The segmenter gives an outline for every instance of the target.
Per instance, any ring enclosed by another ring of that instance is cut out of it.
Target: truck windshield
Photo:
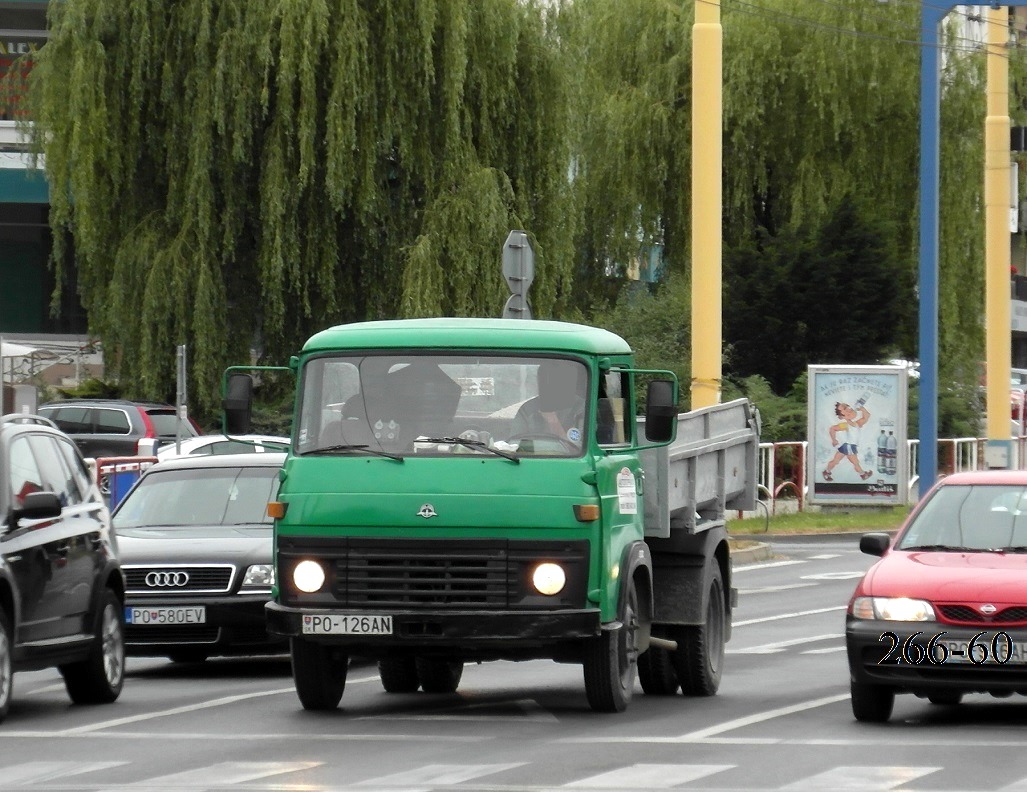
[[[305,364],[302,376],[297,454],[334,454],[357,455],[382,452],[402,456],[483,455],[516,460],[527,456],[576,457],[583,454],[591,413],[588,404],[588,371],[582,362],[567,358],[465,355],[382,355],[316,357]]]

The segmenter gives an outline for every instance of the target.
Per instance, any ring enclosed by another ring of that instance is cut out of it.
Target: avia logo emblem
[[[144,580],[147,586],[152,587],[183,587],[189,582],[189,573],[181,571],[160,571],[156,572],[151,572],[146,575]]]
[[[417,513],[418,516],[427,519],[438,516],[432,504],[425,502]]]
[[[980,606],[980,611],[985,614],[989,615],[994,614],[997,610],[996,606],[992,604],[985,604]]]

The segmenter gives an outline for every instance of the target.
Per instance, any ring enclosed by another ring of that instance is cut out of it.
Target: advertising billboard
[[[807,481],[809,485],[808,501],[813,504],[895,505],[907,503],[909,491],[907,451],[907,405],[908,373],[904,366],[814,366],[808,366],[808,424]]]

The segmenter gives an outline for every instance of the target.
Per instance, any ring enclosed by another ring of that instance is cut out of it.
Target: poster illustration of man
[[[909,482],[906,448],[907,372],[904,367],[892,365],[844,366],[810,365],[808,382],[807,475],[809,502],[813,504],[869,504],[904,503],[908,500]]]
[[[865,480],[872,475],[872,471],[864,470],[859,462],[858,449],[861,429],[871,417],[866,405],[860,404],[855,408],[844,402],[836,402],[834,406],[835,415],[840,420],[829,427],[829,434],[832,446],[837,449],[835,455],[827,464],[822,474],[825,481],[833,481],[832,472],[839,463],[846,459],[850,462],[861,480]]]

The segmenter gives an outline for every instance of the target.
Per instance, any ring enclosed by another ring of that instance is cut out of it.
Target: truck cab
[[[623,339],[605,330],[561,322],[496,319],[422,319],[357,323],[331,328],[310,338],[292,365],[299,374],[293,443],[283,469],[275,517],[276,587],[267,608],[268,630],[290,638],[295,685],[305,709],[335,709],[342,698],[350,655],[377,659],[386,691],[453,692],[466,661],[547,659],[583,665],[587,700],[596,711],[622,711],[629,703],[643,653],[676,649],[673,639],[652,636],[657,604],[653,555],[646,541],[643,450],[667,446],[675,437],[677,385],[671,373],[635,370],[631,349]],[[679,687],[671,661],[654,667],[651,654],[640,665],[653,688]],[[651,376],[643,419],[636,422],[635,385],[642,372]],[[704,541],[690,545],[702,578],[717,555]],[[716,609],[723,619],[731,607],[723,571]]]

